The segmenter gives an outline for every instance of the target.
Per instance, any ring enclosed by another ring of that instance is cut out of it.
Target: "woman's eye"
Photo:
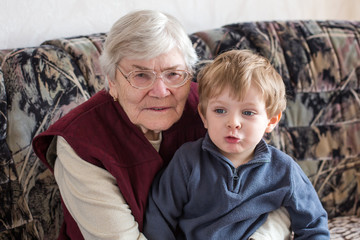
[[[152,77],[149,73],[141,72],[137,73],[135,76],[134,74],[134,79],[138,79],[147,80],[151,79]]]
[[[243,114],[247,116],[251,116],[255,114],[254,112],[250,111],[243,111]]]
[[[223,109],[215,109],[214,112],[219,114],[223,114],[227,112]]]
[[[168,81],[173,82],[179,81],[179,78],[180,80],[182,76],[180,76],[182,75],[176,72],[169,72],[167,73],[166,73],[165,77]]]
[[[170,77],[178,77],[181,75],[179,73],[175,72],[171,72],[167,73],[167,76]]]

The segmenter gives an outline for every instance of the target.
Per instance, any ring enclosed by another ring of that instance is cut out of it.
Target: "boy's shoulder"
[[[169,167],[173,168],[177,168],[180,167],[184,169],[186,169],[187,172],[191,172],[196,167],[200,161],[202,148],[202,144],[203,138],[193,141],[187,142],[180,146],[180,147],[175,153],[172,159],[169,164]]]
[[[200,138],[194,141],[190,141],[185,143],[181,146],[180,147],[177,151],[178,152],[182,152],[184,154],[190,154],[194,152],[197,152],[197,150],[201,150],[202,146],[202,141],[203,143],[204,138]]]
[[[271,154],[272,161],[271,159],[271,161],[274,167],[277,169],[281,168],[293,174],[296,172],[299,173],[302,178],[306,175],[305,174],[302,169],[298,163],[294,158],[283,151],[273,146],[269,145],[268,144]]]
[[[192,164],[198,160],[201,156],[202,148],[203,137],[199,139],[194,141],[187,142],[180,146],[180,147],[175,153],[174,157],[172,161],[179,161],[183,162],[180,164],[184,164],[185,162],[189,162]]]
[[[295,162],[295,160],[289,155],[283,151],[271,145],[268,145],[269,150],[271,154],[272,158],[280,159],[286,161],[288,161],[292,163],[293,162]]]

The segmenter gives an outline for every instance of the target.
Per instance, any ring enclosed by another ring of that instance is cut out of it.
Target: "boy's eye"
[[[243,111],[243,114],[247,116],[251,116],[255,114],[254,112],[250,111]]]
[[[227,112],[223,109],[215,109],[214,112],[219,114],[223,114]]]

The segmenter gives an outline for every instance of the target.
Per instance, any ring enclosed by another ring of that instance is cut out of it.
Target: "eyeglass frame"
[[[146,89],[151,87],[155,82],[158,76],[158,74],[156,71],[148,70],[134,70],[128,73],[127,76],[123,73],[118,65],[117,64],[117,68],[124,78],[128,81],[131,86],[137,89]],[[136,72],[150,72],[154,74],[155,76],[155,78],[149,86],[143,87],[134,86],[128,78],[132,74]],[[166,70],[160,73],[161,78],[165,85],[171,88],[178,88],[184,85],[192,76],[191,72],[190,72],[186,70],[172,70],[175,71],[180,71],[186,73],[187,75],[181,83],[177,85],[173,86],[169,86],[167,82],[163,80],[163,73],[170,71],[173,71],[171,70]]]

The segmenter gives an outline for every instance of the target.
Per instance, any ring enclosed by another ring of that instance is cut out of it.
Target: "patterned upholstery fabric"
[[[220,53],[230,49],[250,49],[268,58],[283,77],[287,87],[288,99],[288,106],[279,125],[274,132],[266,136],[267,140],[296,159],[312,181],[330,217],[329,225],[333,239],[360,239],[360,233],[351,229],[360,229],[359,193],[360,189],[360,130],[360,102],[359,98],[360,64],[360,22],[338,21],[284,21],[282,22],[252,22],[227,25],[220,28],[195,33],[190,36],[201,60],[199,68]],[[3,60],[0,71],[0,202],[0,239],[55,239],[62,223],[62,215],[59,192],[53,176],[37,158],[31,147],[31,139],[73,108],[86,100],[103,87],[104,79],[99,64],[99,60],[106,34],[93,35],[47,41],[38,47],[12,50],[0,53]]]
[[[342,217],[338,217],[330,219],[329,220],[329,227],[330,231],[331,239],[335,240],[346,239],[360,239],[360,218],[356,216],[346,216]]]
[[[1,190],[0,201],[5,208],[0,209],[0,218],[6,221],[0,221],[0,239],[56,239],[62,223],[62,213],[59,190],[52,174],[39,160],[35,155],[31,147],[32,138],[73,108],[86,100],[103,86],[104,79],[99,68],[98,59],[102,48],[101,44],[104,39],[104,34],[100,43],[97,39],[98,34],[84,38],[65,39],[51,41],[37,48],[29,48],[16,50],[8,55],[2,66],[5,88],[1,87],[1,96],[8,101],[1,102],[4,106],[3,116],[7,116],[7,123],[1,124],[7,131],[2,130],[1,135],[7,138],[3,141],[1,154],[8,153],[7,158],[1,158],[7,165],[5,169],[0,168],[1,173]],[[3,184],[5,188],[7,195],[3,195]]]

